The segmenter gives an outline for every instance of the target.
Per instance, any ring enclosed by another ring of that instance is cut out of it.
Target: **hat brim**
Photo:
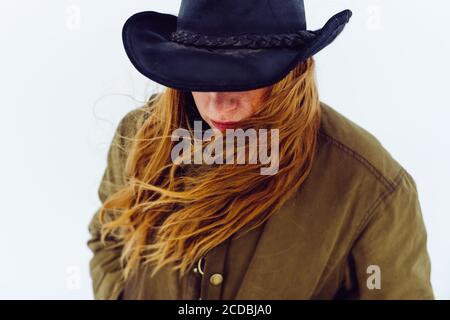
[[[210,92],[223,92],[246,91],[273,85],[286,76],[295,66],[318,52],[330,44],[340,34],[352,15],[351,10],[345,10],[334,15],[304,46],[295,48],[267,48],[263,49],[235,48],[202,48],[180,44],[170,40],[170,36],[177,28],[177,16],[150,11],[141,12],[133,15],[126,22],[123,28],[122,37],[126,53],[135,68],[146,77],[162,85],[176,89],[187,91]]]

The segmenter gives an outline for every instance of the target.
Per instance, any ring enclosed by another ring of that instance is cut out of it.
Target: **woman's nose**
[[[228,109],[235,108],[238,102],[236,98],[232,94],[225,92],[211,92],[210,94],[210,98],[213,103],[214,107],[218,109]]]

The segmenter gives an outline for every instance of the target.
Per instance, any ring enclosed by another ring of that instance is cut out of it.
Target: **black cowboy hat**
[[[122,35],[126,53],[137,70],[150,79],[165,86],[186,91],[246,91],[272,85],[282,79],[298,64],[320,51],[332,42],[342,31],[352,14],[351,10],[345,10],[335,15],[319,30],[307,31],[304,2],[299,0],[182,0],[178,17],[151,11],[140,12],[130,17],[124,25]]]

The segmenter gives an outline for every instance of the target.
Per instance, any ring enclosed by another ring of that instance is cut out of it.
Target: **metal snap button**
[[[216,274],[211,275],[210,279],[209,279],[211,284],[216,286],[220,285],[223,281],[223,276],[221,274],[217,273],[214,273]]]

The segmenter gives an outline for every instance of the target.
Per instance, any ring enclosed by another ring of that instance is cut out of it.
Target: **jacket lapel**
[[[303,225],[307,228],[307,223],[301,224],[301,211],[298,205],[297,198],[293,197],[286,202],[284,206],[269,219],[262,230],[252,258],[247,268],[241,284],[234,298],[238,300],[247,299],[308,299],[313,293],[317,279],[310,275],[315,274],[320,274],[320,270],[311,270],[310,266],[319,266],[324,264],[314,262],[313,260],[320,259],[321,255],[313,253],[310,248],[311,239],[307,239],[307,233]],[[232,261],[235,257],[229,257]]]

